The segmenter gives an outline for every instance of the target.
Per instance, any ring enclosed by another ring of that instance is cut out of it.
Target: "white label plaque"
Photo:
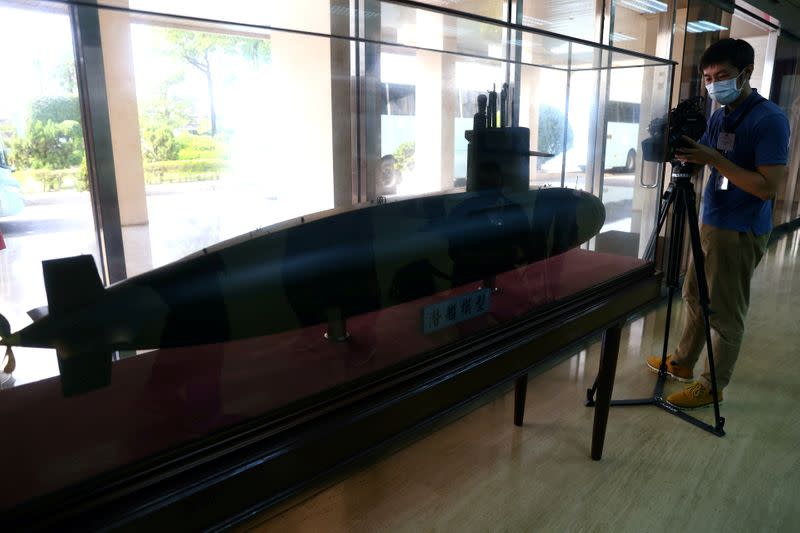
[[[439,302],[425,307],[422,314],[423,326],[423,333],[428,334],[484,314],[490,309],[491,289],[485,288]]]

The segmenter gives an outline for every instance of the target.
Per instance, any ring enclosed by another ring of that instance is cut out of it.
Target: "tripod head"
[[[689,162],[682,162],[674,159],[672,162],[671,182],[689,182],[697,171],[697,165]]]
[[[671,177],[667,190],[662,193],[662,202],[659,209],[659,218],[657,226],[650,237],[643,256],[647,260],[655,260],[655,252],[658,235],[666,219],[666,214],[668,209],[678,203],[678,209],[674,214],[681,219],[686,215],[687,203],[691,203],[693,210],[696,196],[692,182],[692,177],[697,173],[698,165],[673,159],[671,162],[672,166]],[[677,196],[681,196],[681,202],[676,202]],[[678,236],[681,243],[683,237],[682,233]]]

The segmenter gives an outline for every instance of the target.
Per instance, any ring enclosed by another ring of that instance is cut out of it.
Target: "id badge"
[[[726,177],[722,175],[718,175],[717,177],[716,186],[716,190],[719,191],[725,191],[729,190],[729,181]]]
[[[730,152],[734,150],[735,137],[734,133],[721,132],[718,137],[717,142],[716,148],[721,151],[726,152]]]

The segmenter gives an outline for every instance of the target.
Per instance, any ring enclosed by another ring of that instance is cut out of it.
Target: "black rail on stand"
[[[689,164],[673,165],[672,179],[662,199],[657,226],[647,246],[646,256],[649,260],[654,258],[655,242],[666,220],[669,207],[673,208],[673,216],[671,224],[666,276],[668,291],[667,310],[661,361],[656,384],[651,397],[611,401],[610,406],[654,405],[702,429],[720,437],[725,434],[723,427],[725,420],[720,413],[716,374],[710,330],[710,304],[698,223],[698,219],[695,205],[696,197],[692,183],[693,167]],[[699,300],[702,310],[714,409],[714,425],[703,422],[666,401],[663,395],[664,385],[667,377],[666,366],[673,299],[675,293],[680,287],[680,262],[686,224],[689,228],[691,249],[698,285]],[[594,384],[587,392],[586,406],[595,407],[595,397],[601,377],[599,373]]]

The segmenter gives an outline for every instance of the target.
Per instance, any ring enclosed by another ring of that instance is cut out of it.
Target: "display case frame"
[[[47,480],[25,468],[47,468],[26,463],[13,472],[30,481],[24,497],[3,510],[13,528],[39,528],[78,526],[98,528],[157,526],[178,523],[200,528],[227,526],[394,446],[473,404],[476,400],[561,360],[570,348],[608,331],[600,392],[610,398],[616,354],[614,339],[624,321],[659,298],[660,279],[652,262],[639,259],[646,237],[641,236],[622,264],[592,278],[584,260],[559,263],[556,275],[545,274],[543,286],[552,296],[501,318],[484,328],[467,329],[394,363],[338,382],[325,382],[312,392],[233,419],[194,426],[171,440],[92,468],[92,451],[75,446],[72,457],[56,452],[46,460],[55,471],[66,472],[66,460],[78,460],[83,471]],[[382,198],[373,179],[379,163],[381,131],[378,94],[382,50],[417,54],[441,73],[449,68],[443,58],[461,58],[498,67],[517,90],[512,100],[518,115],[535,101],[535,89],[522,90],[523,79],[536,80],[542,72],[554,72],[564,81],[561,165],[557,186],[567,185],[570,93],[587,78],[597,89],[591,129],[586,130],[589,168],[583,171],[584,189],[603,197],[606,147],[606,111],[612,74],[636,69],[663,73],[665,85],[659,89],[656,77],[648,81],[653,102],[641,104],[653,118],[668,108],[673,61],[513,23],[496,19],[413,1],[333,2],[327,30],[278,21],[249,22],[167,11],[131,8],[128,2],[105,1],[48,3],[68,8],[73,26],[91,188],[101,249],[104,278],[112,283],[127,277],[120,206],[122,201],[115,172],[110,93],[104,69],[101,15],[110,13],[131,23],[154,22],[262,36],[270,32],[329,42],[332,63],[347,60],[347,81],[330,91],[331,101],[346,102],[347,112],[332,115],[332,127],[342,134],[332,139],[333,199],[336,210],[400,198]],[[169,383],[150,384],[162,354],[149,353],[114,362],[114,373],[121,378],[107,395],[71,402],[60,397],[57,378],[2,392],[9,418],[23,405],[38,422],[56,414],[101,419],[109,414],[101,402],[114,401],[115,408],[135,405],[137,395],[156,402],[171,389]],[[370,10],[391,6],[424,22],[440,24],[443,39],[431,45],[424,28],[391,35],[392,25],[378,25]],[[655,191],[630,201],[639,204],[639,217],[654,226],[659,199]],[[102,448],[136,448],[136,436],[125,435],[105,441],[100,433],[89,435]],[[592,456],[600,458],[607,415],[600,400]],[[448,172],[429,172],[439,184],[422,194],[449,192],[457,186]],[[599,239],[590,242],[578,252],[625,256]],[[458,136],[451,121],[430,129],[440,141]],[[481,27],[498,46],[485,45],[483,37],[448,40],[447,31],[481,35]],[[442,103],[443,84],[419,84],[416,94],[438,93]],[[567,290],[559,285],[563,278],[586,276],[586,282]],[[657,184],[663,182],[663,164],[648,169]],[[191,416],[193,405],[168,420],[168,424]],[[430,166],[453,169],[452,161],[436,160]],[[169,371],[192,373],[188,361]],[[519,121],[530,126],[539,117],[534,113]],[[37,428],[25,434],[33,443],[41,434]],[[218,365],[232,360],[224,351]],[[581,263],[586,270],[568,271]],[[423,105],[428,112],[435,97]],[[237,372],[248,371],[237,361]],[[484,46],[480,54],[469,47]],[[25,437],[14,445],[25,447]]]

